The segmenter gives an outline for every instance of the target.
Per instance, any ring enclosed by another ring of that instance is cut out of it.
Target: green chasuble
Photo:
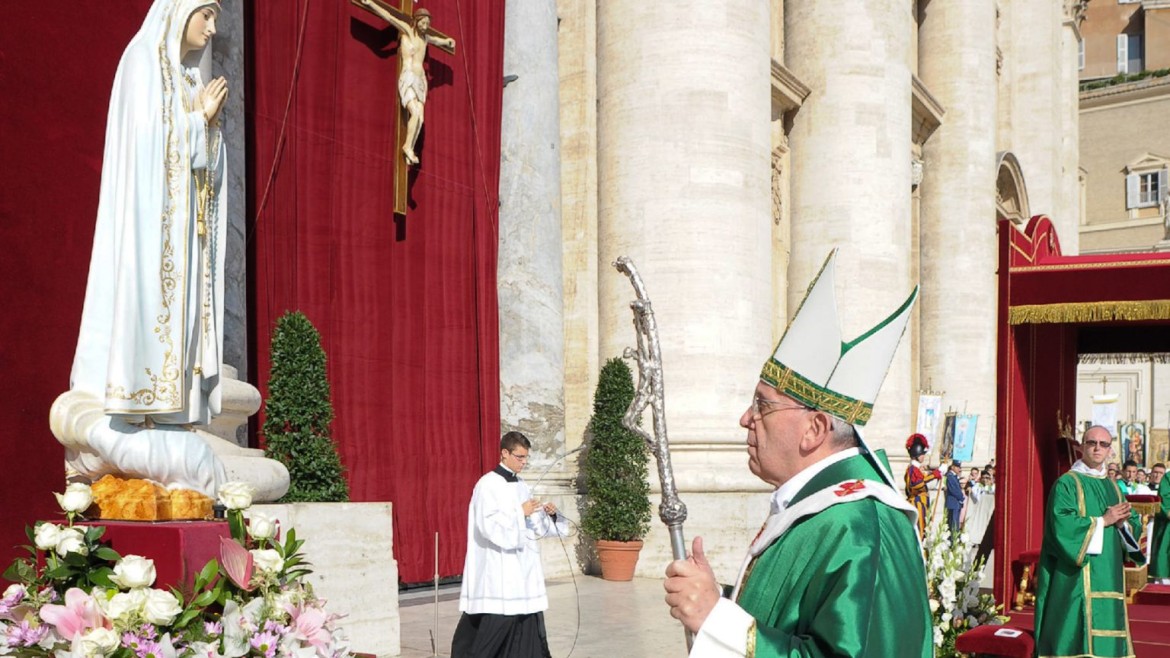
[[[1149,568],[1149,575],[1153,578],[1170,578],[1170,478],[1164,475],[1159,485],[1157,493],[1161,498],[1161,507],[1154,519],[1154,527],[1151,539],[1151,558]]]
[[[813,495],[832,506],[812,505],[821,510],[797,520],[749,564],[743,579],[737,602],[755,620],[754,657],[798,657],[913,658],[933,656],[933,640],[923,560],[914,525],[905,511],[892,507],[873,497],[855,498],[860,491],[885,487],[895,499],[899,495],[881,481],[881,477],[866,457],[858,455],[828,466],[799,491],[788,507],[794,510]],[[833,504],[834,499],[849,497],[850,501]]]
[[[1035,630],[1038,657],[1130,657],[1134,655],[1125,603],[1123,562],[1127,552],[1118,526],[1104,527],[1101,551],[1097,556],[1087,554],[1094,531],[1107,508],[1122,501],[1124,497],[1117,485],[1109,479],[1071,471],[1058,478],[1050,493],[1038,572]],[[1129,523],[1131,538],[1137,536],[1140,520],[1135,512]]]

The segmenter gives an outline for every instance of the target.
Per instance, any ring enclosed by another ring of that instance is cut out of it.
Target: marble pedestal
[[[390,503],[295,503],[254,505],[245,514],[258,512],[279,521],[282,534],[295,527],[297,537],[306,541],[302,550],[313,571],[306,579],[319,597],[326,600],[328,611],[343,615],[341,625],[348,633],[351,651],[379,656],[397,656],[400,652],[400,637],[397,564],[393,554],[392,507]]]

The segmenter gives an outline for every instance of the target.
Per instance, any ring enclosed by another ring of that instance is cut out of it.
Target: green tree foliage
[[[622,425],[622,418],[634,396],[634,385],[629,367],[618,357],[609,360],[601,370],[594,400],[594,412],[589,425],[590,439],[584,461],[586,500],[582,521],[584,531],[597,540],[631,541],[643,539],[649,528],[650,516],[649,488],[647,477],[649,453],[643,440]]]
[[[266,416],[263,428],[267,456],[283,463],[290,473],[290,489],[280,502],[341,502],[350,500],[344,469],[331,436],[330,426],[334,416],[330,387],[326,374],[326,355],[321,346],[319,333],[305,315],[299,312],[288,312],[278,319],[271,345],[271,372],[269,380],[269,394],[265,404]]]

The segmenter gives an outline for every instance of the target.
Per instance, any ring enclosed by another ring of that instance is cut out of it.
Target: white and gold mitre
[[[771,357],[763,366],[761,380],[804,405],[826,412],[857,427],[864,426],[871,417],[874,403],[905,328],[918,292],[917,285],[901,306],[885,319],[849,343],[842,339],[836,303],[834,277],[836,249],[833,249],[812,284]]]

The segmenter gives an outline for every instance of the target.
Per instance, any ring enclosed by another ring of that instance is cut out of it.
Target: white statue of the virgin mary
[[[67,448],[67,463],[80,474],[95,480],[107,473],[151,479],[167,486],[194,489],[213,497],[226,476],[223,462],[191,425],[206,425],[221,411],[224,298],[224,253],[226,241],[225,149],[218,123],[227,93],[226,80],[211,77],[211,44],[220,10],[219,0],[154,0],[142,26],[122,55],[114,80],[109,109],[97,219],[82,320],[69,391],[58,399],[50,415],[53,432]]]

